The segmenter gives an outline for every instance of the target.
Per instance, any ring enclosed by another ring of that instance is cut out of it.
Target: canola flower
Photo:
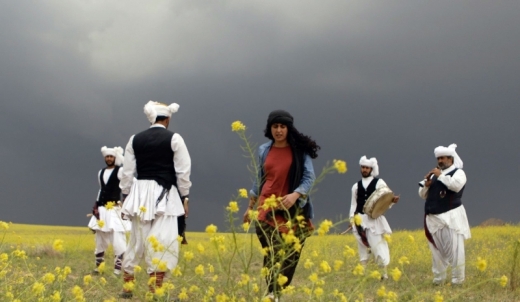
[[[288,279],[289,278],[281,274],[279,274],[277,279],[277,283],[281,286],[282,286],[287,283]]]
[[[385,286],[381,286],[377,291],[376,293],[378,297],[383,298],[384,298],[388,295],[387,294]]]
[[[54,291],[52,295],[50,297],[51,301],[56,302],[61,302],[62,298],[60,292],[58,291]]]
[[[312,267],[314,264],[311,260],[307,258],[304,263],[304,268],[308,269],[312,268]]]
[[[360,226],[362,223],[362,219],[361,215],[357,214],[355,215],[354,216],[354,221],[355,225]]]
[[[402,273],[399,269],[399,268],[395,267],[397,268],[394,268],[391,272],[392,279],[397,282],[398,281],[399,281],[402,275]]]
[[[508,283],[508,279],[507,276],[504,275],[499,279],[499,283],[502,287],[506,287]]]
[[[205,230],[207,234],[213,234],[217,232],[217,226],[216,226],[212,224],[211,224],[207,226]]]
[[[181,291],[178,296],[179,299],[182,300],[188,300],[189,298],[188,293],[187,295],[187,290],[184,286],[181,290]]]
[[[343,265],[344,263],[343,261],[339,260],[335,260],[334,263],[334,269],[335,271],[339,271]]]
[[[444,300],[443,296],[441,295],[440,291],[437,291],[434,296],[434,302],[443,302]]]
[[[247,198],[248,196],[248,191],[244,188],[242,188],[238,190],[239,194],[239,197],[243,198]]]
[[[386,296],[387,300],[385,301],[390,302],[396,302],[398,300],[398,296],[395,292],[391,291],[388,291]]]
[[[201,276],[205,275],[204,274],[204,266],[200,264],[195,268],[195,274]]]
[[[47,284],[52,284],[55,280],[56,278],[54,274],[50,273],[47,273],[42,277],[42,281]]]
[[[317,287],[316,289],[315,287],[314,294],[316,297],[320,297],[322,296],[324,292],[323,288],[319,287]]]
[[[406,264],[410,264],[410,262],[406,256],[402,256],[398,261],[399,264],[402,265]]]
[[[97,268],[98,272],[102,274],[103,273],[104,273],[106,269],[106,265],[105,262],[102,262]],[[66,276],[67,275],[69,274],[65,274],[65,268],[62,274],[65,278]],[[64,267],[67,268],[69,267]],[[70,268],[68,269],[70,270]],[[70,275],[70,271],[69,272]]]
[[[252,221],[254,221],[258,219],[259,212],[255,210],[249,210],[248,213],[249,219]]]
[[[77,285],[73,287],[72,292],[76,301],[85,301],[84,297],[84,293],[82,289],[78,286]]]
[[[197,250],[200,254],[204,254],[205,250],[204,246],[200,243],[198,243],[197,246]]]
[[[487,266],[487,261],[484,259],[480,257],[477,257],[477,259],[476,266],[479,271],[484,272],[486,270]]]
[[[45,285],[39,282],[35,282],[32,288],[32,290],[33,294],[39,296],[43,294],[45,290]]]
[[[319,235],[322,236],[326,234],[330,231],[330,227],[334,224],[331,221],[326,219],[327,220],[325,220],[321,222],[317,232],[318,232]]]
[[[264,200],[264,204],[260,207],[262,207],[262,209],[267,210],[272,208],[276,208],[278,206],[278,202],[276,197],[274,194]]]
[[[336,160],[336,158],[333,162],[334,166],[338,173],[343,174],[347,172],[347,166],[345,161],[341,160]]]
[[[90,275],[85,275],[83,279],[83,281],[85,285],[89,285],[92,280],[92,276],[89,274]]]
[[[350,257],[355,256],[355,250],[350,247],[351,246],[345,245],[344,249],[343,254],[345,257]]]
[[[370,277],[374,279],[379,280],[381,279],[381,273],[379,271],[375,270],[370,273]]]
[[[97,225],[101,228],[103,228],[105,224],[106,223],[102,220],[97,220]]]
[[[146,207],[142,206],[140,206],[139,211],[140,209],[140,213],[146,213],[147,209]]]
[[[155,252],[163,252],[165,249],[164,245],[161,244],[156,237],[152,235],[153,236],[149,236],[147,240],[151,245],[152,247]],[[182,242],[182,239],[181,240]]]
[[[237,120],[231,124],[232,131],[235,132],[244,131],[246,130],[246,126],[240,121]]]
[[[392,239],[391,235],[388,234],[384,234],[384,238],[389,244],[392,243]]]
[[[9,229],[9,224],[3,221],[0,221],[0,228],[1,230],[5,230]]]
[[[106,210],[112,210],[114,208],[115,204],[115,202],[113,201],[108,201],[105,206]]]
[[[227,207],[226,208],[229,212],[234,213],[238,212],[239,210],[238,203],[235,201],[230,201]]]
[[[194,258],[194,256],[193,252],[189,251],[185,251],[187,252],[184,252],[184,259],[189,262],[190,261]]]
[[[324,273],[328,273],[332,270],[330,266],[326,260],[323,260],[320,264],[320,268]]]
[[[353,274],[357,276],[358,275],[364,275],[365,268],[360,264],[356,264],[358,265],[354,268],[353,273]]]

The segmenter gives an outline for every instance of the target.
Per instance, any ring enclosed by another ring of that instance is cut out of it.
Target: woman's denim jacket
[[[312,158],[307,154],[305,154],[304,157],[303,175],[300,184],[294,191],[300,193],[301,197],[298,199],[298,203],[299,207],[303,208],[309,202],[309,209],[308,218],[314,218],[313,208],[312,204],[308,195],[309,194],[315,180],[315,175],[312,162]],[[258,154],[258,170],[259,174],[254,180],[252,189],[249,194],[257,198],[259,194],[259,185],[258,181],[264,179],[264,172],[263,167],[268,153],[271,148],[273,142],[269,141],[259,147]]]

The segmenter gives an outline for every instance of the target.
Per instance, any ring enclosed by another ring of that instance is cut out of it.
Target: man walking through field
[[[382,237],[386,234],[392,234],[391,229],[384,215],[382,215],[374,219],[364,213],[364,208],[367,201],[372,194],[379,188],[387,187],[386,182],[382,179],[376,177],[379,175],[379,168],[376,157],[368,159],[364,155],[360,160],[360,170],[362,177],[360,181],[354,184],[352,188],[351,205],[349,216],[352,222],[353,232],[358,243],[358,251],[361,263],[364,267],[367,265],[370,255],[369,249],[373,253],[376,263],[383,268],[383,279],[388,279],[387,271],[387,267],[390,261],[390,253],[387,241]],[[396,204],[399,200],[399,196],[394,196],[392,202]],[[362,218],[355,224],[355,215]]]
[[[188,197],[191,184],[190,180],[191,162],[190,155],[182,137],[178,134],[167,130],[172,113],[177,112],[179,106],[175,104],[167,105],[150,100],[144,107],[144,111],[151,124],[150,128],[131,137],[126,147],[125,153],[123,175],[120,184],[124,198],[123,211],[124,215],[130,219],[132,226],[129,244],[126,251],[123,265],[125,286],[119,297],[127,299],[131,298],[134,278],[134,267],[138,265],[143,256],[147,265],[147,273],[155,279],[155,283],[149,283],[150,292],[155,293],[156,289],[161,287],[165,273],[177,266],[179,249],[178,234],[178,217],[182,215],[188,216]]]
[[[432,255],[432,270],[434,275],[433,284],[442,284],[446,279],[446,272],[448,265],[452,265],[452,284],[462,284],[465,278],[465,257],[464,240],[471,237],[470,229],[465,209],[462,203],[462,197],[466,183],[466,175],[462,169],[463,163],[455,150],[457,145],[453,144],[448,147],[438,146],[434,151],[438,166],[430,171],[420,183],[419,194],[421,198],[426,199],[425,206],[425,232]]]
[[[119,275],[121,272],[121,266],[124,253],[126,249],[126,241],[125,232],[129,230],[130,225],[121,219],[120,207],[117,203],[121,198],[121,191],[119,187],[120,180],[122,173],[121,165],[123,161],[123,149],[120,147],[108,148],[104,146],[101,151],[105,161],[106,167],[100,170],[97,177],[100,187],[96,201],[93,208],[92,217],[88,225],[91,230],[95,232],[95,240],[96,244],[95,253],[95,258],[96,267],[91,274],[97,275],[100,273],[98,269],[100,264],[104,262],[105,253],[111,243],[114,251],[114,274]]]

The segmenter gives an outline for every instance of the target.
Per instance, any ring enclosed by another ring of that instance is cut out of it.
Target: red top
[[[258,220],[278,228],[279,231],[283,233],[288,233],[290,229],[286,227],[287,219],[282,215],[277,213],[274,217],[267,217],[267,213],[272,213],[272,209],[262,209],[266,198],[268,198],[274,194],[277,197],[282,197],[293,192],[289,192],[289,172],[293,159],[293,155],[290,146],[280,148],[273,146],[267,155],[264,165],[264,172],[265,181],[259,197],[258,216]],[[312,231],[313,227],[310,220],[306,219],[306,226]]]

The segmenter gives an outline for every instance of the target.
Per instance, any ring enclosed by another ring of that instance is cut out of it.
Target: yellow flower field
[[[453,287],[449,284],[438,286],[432,285],[431,262],[430,253],[422,230],[412,231],[397,231],[392,236],[390,247],[392,261],[387,269],[391,279],[380,281],[381,270],[371,261],[365,271],[358,265],[357,247],[353,234],[343,235],[324,234],[311,236],[305,243],[293,283],[283,291],[282,301],[520,301],[520,293],[518,289],[520,270],[518,255],[520,247],[520,226],[511,225],[502,227],[472,228],[472,239],[466,241],[466,281],[463,286]],[[122,278],[111,274],[113,262],[111,254],[106,256],[105,273],[100,276],[89,276],[94,266],[94,237],[88,229],[81,227],[64,227],[9,224],[0,231],[0,289],[0,301],[117,301],[117,294],[123,287]],[[181,247],[179,266],[170,275],[164,289],[155,293],[159,301],[176,298],[188,301],[262,301],[266,290],[262,276],[266,274],[262,267],[262,253],[252,226],[246,234],[239,226],[234,232],[222,233],[214,227],[209,227],[206,233],[188,233],[189,245]],[[135,293],[133,301],[145,301],[152,298],[147,293],[147,276],[143,270],[136,274]],[[283,274],[276,279],[280,285],[285,282]],[[329,228],[331,222],[324,222],[322,227]],[[230,217],[236,214],[228,210]]]

